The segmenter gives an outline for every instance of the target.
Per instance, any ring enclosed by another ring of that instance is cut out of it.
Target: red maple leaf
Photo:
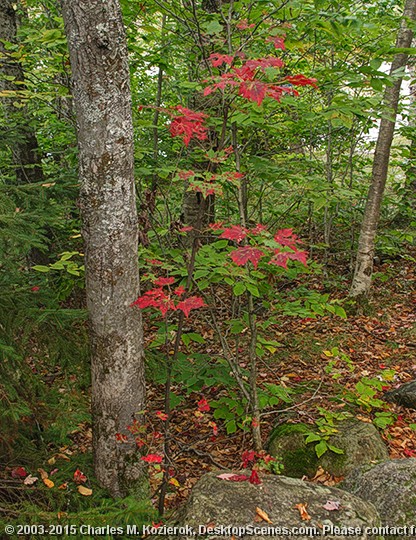
[[[130,305],[133,306],[137,305],[139,308],[143,309],[147,307],[154,307],[160,310],[161,313],[164,317],[169,310],[176,310],[176,307],[168,294],[167,296],[164,291],[160,288],[156,288],[146,292],[145,294],[139,297],[136,301]],[[166,279],[174,279],[172,278],[163,278]]]
[[[289,76],[285,77],[285,80],[290,83],[296,86],[311,86],[315,88],[317,88],[317,80],[314,78],[309,78],[302,74],[296,74],[298,75]]]
[[[192,226],[184,226],[179,229],[179,232],[186,233],[191,231],[195,228]]]
[[[74,482],[78,484],[84,483],[87,481],[87,477],[82,472],[79,468],[77,468],[73,476]]]
[[[259,261],[265,254],[261,249],[249,246],[246,246],[238,248],[230,254],[230,256],[235,264],[239,266],[245,265],[248,261],[252,262],[253,266],[257,268]]]
[[[155,280],[154,284],[159,287],[162,287],[166,285],[170,285],[174,283],[175,282],[175,278],[171,277],[161,277],[156,280]]]
[[[168,419],[168,415],[167,414],[160,411],[156,411],[156,413],[155,413],[157,417],[163,421],[166,421]]]
[[[178,136],[182,137],[185,145],[188,146],[193,137],[199,140],[205,140],[207,137],[207,127],[203,124],[207,117],[207,115],[203,113],[199,113],[178,105],[174,108],[181,114],[172,117],[171,123],[169,128],[172,137]]]
[[[230,65],[231,65],[234,59],[234,57],[230,55],[219,54],[217,53],[213,53],[209,56],[209,60],[211,61],[213,67],[218,67],[222,65],[224,63]]]
[[[274,45],[276,49],[286,50],[285,49],[285,45],[284,41],[285,37],[275,36],[270,36],[266,38],[266,42],[272,42]]]
[[[254,228],[250,229],[250,233],[254,235],[257,235],[267,231],[267,227],[261,224],[256,224],[256,225]]]
[[[255,461],[256,457],[256,452],[254,451],[249,451],[247,450],[242,453],[242,463],[244,468],[247,468],[251,462]]]
[[[115,435],[116,439],[117,442],[121,442],[123,443],[128,441],[128,437],[124,434],[120,433],[116,433]]]
[[[186,289],[182,286],[177,286],[179,287],[175,288],[174,293],[175,295],[180,296],[186,292]]]
[[[198,410],[202,412],[207,412],[210,410],[210,406],[208,402],[205,398],[203,398],[199,401],[198,402]]]
[[[221,233],[220,238],[223,238],[235,241],[238,243],[242,241],[247,235],[247,230],[244,228],[238,225],[233,225],[228,228],[224,230],[222,234]]]
[[[249,481],[252,484],[256,485],[260,485],[261,483],[261,481],[258,475],[257,471],[256,471],[253,469],[250,476]]]
[[[281,251],[277,248],[274,255],[268,263],[274,265],[283,267],[283,268],[287,269],[288,260],[297,260],[306,266],[307,262],[307,252],[304,251],[286,252]]]
[[[297,250],[297,243],[299,240],[297,235],[293,233],[293,229],[281,229],[274,235],[274,240],[282,246],[286,246],[292,248],[290,249]]]
[[[239,90],[239,94],[243,97],[251,101],[256,102],[260,107],[266,95],[267,84],[257,80],[252,81],[243,81],[240,85]]]
[[[186,317],[188,317],[192,309],[197,309],[205,306],[206,305],[204,301],[201,297],[193,296],[190,297],[182,301],[177,304],[176,309],[180,309],[184,313]]]
[[[156,454],[149,454],[141,457],[141,460],[146,462],[149,463],[162,463],[163,459],[163,456]]]
[[[224,222],[217,222],[209,224],[209,228],[213,230],[219,230],[223,228],[224,224]]]

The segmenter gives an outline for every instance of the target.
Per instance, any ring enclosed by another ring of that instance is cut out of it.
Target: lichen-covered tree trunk
[[[18,92],[24,90],[24,75],[21,65],[8,54],[4,42],[15,43],[17,38],[17,19],[13,0],[1,0],[0,5],[0,53],[2,57],[0,61],[0,92],[4,93],[2,98],[4,113],[10,124],[11,132],[14,136],[11,145],[12,158],[16,172],[16,180],[19,184],[43,181],[42,165],[35,133],[25,113],[25,109],[16,108],[13,104],[19,101]],[[9,92],[10,97],[6,97]]]
[[[396,77],[393,85],[386,88],[384,96],[384,105],[388,110],[388,116],[381,119],[380,127],[374,156],[371,182],[361,227],[356,260],[355,271],[349,295],[354,298],[366,297],[370,291],[373,268],[373,263],[375,239],[379,221],[381,205],[385,188],[388,170],[391,146],[393,138],[402,80],[400,73],[406,67],[408,55],[402,52],[394,56],[389,74]],[[416,0],[406,0],[404,10],[403,17],[396,41],[396,48],[407,48],[411,46],[413,33],[408,22],[416,20]]]
[[[81,190],[80,203],[85,250],[87,306],[89,314],[91,353],[93,436],[94,463],[97,479],[102,486],[108,488],[113,496],[123,496],[129,493],[141,494],[144,474],[133,436],[128,429],[136,420],[140,422],[145,400],[145,392],[141,318],[139,310],[129,306],[138,297],[139,287],[137,260],[138,238],[136,199],[133,166],[133,133],[128,62],[125,34],[118,0],[61,0],[69,48],[72,73],[72,83],[77,125]],[[128,442],[117,442],[117,433],[127,436]]]

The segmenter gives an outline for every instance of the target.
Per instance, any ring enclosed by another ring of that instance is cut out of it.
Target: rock
[[[305,443],[305,434],[313,431],[313,427],[305,424],[282,424],[274,429],[269,439],[268,450],[271,455],[282,460],[284,467],[283,473],[287,476],[301,478],[305,475],[313,478],[319,466],[336,477],[343,477],[358,466],[388,459],[389,455],[387,448],[374,425],[353,419],[341,422],[337,425],[338,433],[331,437],[328,442],[333,446],[342,449],[344,453],[338,454],[329,450],[319,459],[316,454],[315,447],[316,443]]]
[[[416,410],[416,381],[413,381],[406,383],[397,388],[385,393],[382,398],[387,402],[396,404],[408,408]]]
[[[416,459],[398,459],[396,460],[389,460],[371,467],[361,467],[354,470],[342,483],[340,487],[372,503],[378,511],[382,520],[382,525],[387,527],[415,526],[414,531],[410,534],[392,536],[388,538],[404,538],[411,540],[416,539]]]
[[[240,539],[261,540],[281,538],[288,535],[286,531],[296,532],[297,540],[305,540],[325,531],[325,539],[340,540],[350,538],[370,538],[364,528],[379,526],[380,520],[375,508],[370,504],[351,494],[338,489],[310,483],[297,479],[279,476],[261,475],[261,485],[252,485],[248,481],[236,482],[219,479],[216,473],[208,473],[194,487],[179,524],[182,529],[177,532],[183,540],[202,538],[208,527],[218,528],[211,531],[208,538],[214,540],[235,537]],[[303,521],[297,508],[298,504],[304,504],[311,519]],[[328,510],[323,507],[331,500],[335,506],[339,506],[339,510]],[[257,509],[266,513],[270,523],[260,518]],[[262,535],[257,527],[264,530]],[[192,531],[196,531],[196,536],[192,536]],[[371,536],[374,540],[379,537]],[[274,528],[267,531],[267,527]],[[351,531],[356,528],[355,534]]]

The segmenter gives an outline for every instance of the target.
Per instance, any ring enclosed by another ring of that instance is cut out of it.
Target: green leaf
[[[246,286],[248,291],[254,296],[258,298],[260,297],[260,293],[257,287],[258,286],[256,286],[252,284],[247,284]]]
[[[313,433],[309,433],[311,434],[308,434],[305,440],[306,445],[307,444],[311,442],[314,442],[321,441],[322,437],[320,435]]]
[[[36,271],[44,273],[50,272],[50,268],[46,266],[42,265],[36,265],[31,268],[34,269]]]
[[[222,25],[216,20],[214,20],[204,25],[204,26],[206,33],[210,35],[222,33],[223,29]]]
[[[328,444],[328,449],[337,454],[344,454],[344,451],[340,448],[336,447],[332,445]]]
[[[328,450],[328,446],[326,441],[325,440],[321,440],[315,447],[315,451],[318,458],[319,458]]]
[[[242,282],[237,282],[233,288],[233,293],[235,296],[239,296],[243,294],[246,290],[246,285]]]

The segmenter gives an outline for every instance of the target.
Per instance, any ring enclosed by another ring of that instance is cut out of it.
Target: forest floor
[[[372,422],[376,415],[387,413],[387,419],[392,423],[380,431],[392,458],[416,457],[416,412],[391,404],[375,405],[384,392],[416,378],[416,269],[413,261],[399,260],[393,263],[388,262],[377,267],[370,315],[350,315],[345,319],[333,316],[300,319],[286,316],[278,324],[269,327],[269,339],[278,341],[281,345],[274,354],[262,359],[259,365],[259,387],[264,383],[275,383],[295,390],[292,405],[281,404],[274,410],[266,409],[261,424],[263,440],[266,446],[269,433],[276,424],[284,421],[313,423],[326,411],[338,412],[348,410],[361,421]],[[167,507],[175,508],[187,498],[192,487],[201,475],[211,470],[230,469],[237,470],[241,468],[243,451],[253,449],[250,431],[237,430],[234,434],[227,434],[223,424],[213,417],[214,409],[200,413],[198,403],[202,396],[208,403],[218,398],[218,388],[206,388],[201,392],[183,396],[183,400],[172,416],[172,440],[171,449],[174,480],[167,498]],[[163,390],[160,386],[150,385],[148,409],[150,415],[163,409]],[[357,393],[356,384],[376,379],[382,382],[382,391],[374,390],[374,396],[367,398]],[[153,468],[152,484],[156,495],[161,473]],[[151,453],[163,453],[162,443],[153,442]],[[344,289],[338,285],[338,296],[345,297],[349,282],[344,280]],[[324,474],[317,481],[332,484],[334,479]],[[218,425],[218,434],[213,436],[212,421]],[[321,279],[313,278],[317,288],[322,289]],[[242,355],[241,366],[246,367],[247,359]],[[163,430],[162,421],[155,429]],[[216,346],[212,345],[212,354],[216,353]]]
[[[260,360],[259,367],[259,387],[272,383],[292,391],[290,403],[280,403],[274,408],[266,408],[261,418],[261,430],[265,446],[272,427],[284,421],[314,423],[327,411],[334,413],[347,410],[363,421],[372,422],[378,414],[386,413],[391,423],[380,431],[392,458],[416,457],[416,412],[389,404],[376,406],[384,391],[416,378],[416,270],[413,262],[402,259],[382,264],[377,269],[370,315],[351,314],[345,319],[331,315],[303,319],[285,316],[268,328],[269,339],[279,342],[279,346]],[[189,495],[193,485],[205,473],[212,470],[241,469],[242,452],[253,449],[250,430],[237,429],[228,434],[224,422],[214,417],[215,409],[209,405],[225,393],[224,387],[204,386],[197,392],[190,392],[184,384],[174,384],[173,389],[181,402],[174,408],[171,418],[171,477],[165,508],[172,510],[178,507]],[[50,476],[59,469],[59,488],[66,489],[66,481],[73,482],[73,469],[86,467],[90,463],[92,437],[90,421],[81,420],[69,436],[70,444],[60,445],[50,444],[39,458],[37,471],[46,470]],[[143,451],[148,454],[163,455],[163,435],[164,385],[149,381],[147,412],[150,430],[142,436],[146,444]],[[349,280],[340,278],[332,283],[320,277],[310,276],[309,286],[321,291],[326,288],[342,298],[346,296]],[[211,331],[204,326],[204,319],[197,316],[197,329],[205,338],[205,343],[195,346],[214,358],[222,352]],[[84,406],[88,415],[88,388],[77,388],[77,376],[70,375],[72,403]],[[149,467],[154,502],[156,507],[162,476],[160,465],[152,463]],[[374,391],[369,399],[357,392],[357,384],[372,380],[381,381],[383,388]],[[150,343],[154,337],[154,319],[145,314],[145,342]],[[21,463],[15,462],[5,469],[5,482],[22,464],[29,470],[27,459]],[[50,387],[62,385],[62,377],[44,373]],[[332,483],[333,479],[324,475],[318,481]],[[248,361],[242,352],[240,360],[243,369]],[[14,477],[15,488],[20,479]]]

